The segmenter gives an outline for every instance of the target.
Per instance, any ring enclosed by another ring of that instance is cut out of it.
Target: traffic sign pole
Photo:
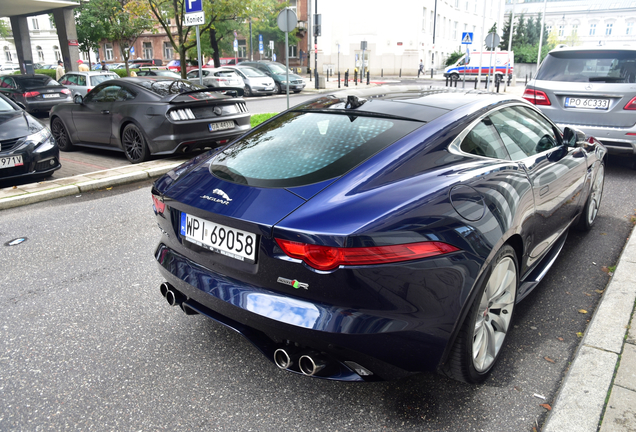
[[[202,63],[201,49],[200,38],[200,29],[198,24],[196,27],[197,54],[198,65],[199,75],[199,79],[200,85],[203,85],[202,76],[202,67],[201,63]],[[181,65],[181,67],[186,67],[186,65]]]

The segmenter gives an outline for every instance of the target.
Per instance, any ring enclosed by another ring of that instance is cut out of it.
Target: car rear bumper
[[[241,333],[272,361],[275,349],[290,346],[299,354],[311,352],[318,353],[334,366],[322,378],[349,381],[364,381],[398,378],[415,372],[436,370],[439,366],[460,312],[463,284],[472,278],[448,278],[451,284],[436,288],[444,290],[442,298],[428,297],[431,291],[426,287],[419,290],[412,286],[410,294],[413,298],[402,298],[390,289],[380,288],[372,293],[377,297],[387,296],[376,300],[386,309],[373,310],[351,306],[346,307],[280,295],[273,291],[222,275],[198,264],[161,242],[154,253],[161,272],[166,281],[186,297],[184,310],[191,308]],[[434,259],[427,263],[436,269],[447,267],[446,275],[453,275],[454,269],[449,269],[443,258],[438,261]],[[381,270],[361,270],[365,277],[377,278],[379,284],[384,277]],[[372,374],[356,373],[349,362],[355,362]],[[438,273],[430,278],[430,283],[438,283]],[[292,365],[288,370],[298,372]],[[353,289],[344,285],[342,289]]]
[[[72,98],[70,97],[56,99],[36,101],[28,100],[24,102],[27,112],[44,111],[48,111],[56,105],[61,103],[72,102]]]

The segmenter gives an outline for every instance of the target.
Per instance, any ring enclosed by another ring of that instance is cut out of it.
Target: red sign
[[[399,46],[402,46],[404,44],[401,42],[397,42],[398,47]]]
[[[68,46],[79,46],[78,40],[70,40],[69,38],[68,42]]]

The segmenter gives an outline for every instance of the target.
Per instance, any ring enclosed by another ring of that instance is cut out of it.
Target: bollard
[[[326,81],[329,82],[329,69],[327,69],[326,74]]]
[[[358,72],[356,68],[354,71],[354,82],[357,87],[357,78],[358,80],[357,76]]]
[[[528,74],[526,74],[525,77],[525,85],[527,85],[528,79]]]
[[[454,81],[454,86],[456,89],[457,85],[457,84],[459,80],[459,79],[455,80]]]
[[[383,69],[381,69],[381,77],[383,77]]]
[[[477,89],[477,79],[475,79],[474,89]]]
[[[445,79],[445,86],[448,87],[448,82],[449,78],[448,75]]]
[[[311,68],[308,67],[307,70],[309,75],[309,79],[310,83],[312,81],[312,77]]]
[[[401,77],[401,69],[400,67],[399,74],[400,79]]]
[[[500,85],[500,81],[497,81],[496,84],[496,92],[499,93]]]
[[[486,79],[485,84],[485,89],[488,89],[489,85],[489,75]]]
[[[433,68],[431,68],[431,79],[433,79],[433,72],[434,74]]]
[[[370,83],[370,73],[371,72],[367,71],[367,80],[366,84],[369,85]]]
[[[341,88],[340,75],[340,71],[338,71],[338,88]]]

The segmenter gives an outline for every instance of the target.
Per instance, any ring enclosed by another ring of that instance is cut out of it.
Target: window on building
[[[164,58],[167,59],[173,59],[174,55],[174,50],[172,44],[169,42],[164,42],[163,45],[163,50]]]
[[[12,56],[10,50],[11,49],[7,46],[4,47],[5,60],[8,62],[12,62]]]
[[[61,52],[58,46],[54,45],[53,47],[55,58],[56,61],[61,60],[62,60]]]
[[[431,11],[430,14],[430,20],[429,33],[431,34],[433,33],[434,21],[434,11]]]
[[[427,8],[423,8],[422,23],[421,31],[424,32],[425,32],[426,28]]]
[[[578,24],[574,24],[572,27],[572,32],[570,33],[574,36],[578,35]]]
[[[594,23],[590,24],[589,32],[589,36],[594,36],[596,32],[596,25],[597,24]]]
[[[150,42],[143,42],[143,53],[144,59],[151,59],[153,58],[153,54],[152,43]]]
[[[552,29],[552,25],[546,25],[546,30],[548,34],[551,33]]]
[[[296,45],[289,45],[289,58],[297,58],[298,56],[298,46]],[[239,48],[240,50],[240,46],[239,44]],[[245,57],[244,55],[241,57]]]
[[[457,40],[459,38],[458,31],[458,24],[460,24],[456,21],[454,22],[453,31],[453,40]]]
[[[633,31],[634,27],[634,22],[628,22],[626,25],[626,35],[631,35],[635,33]]]
[[[560,37],[560,38],[564,36],[564,32],[565,26],[564,24],[560,24],[558,27],[558,37]]]
[[[113,45],[108,43],[104,45],[105,59],[107,61],[111,61],[114,59],[113,50]]]
[[[289,8],[294,11],[293,12],[297,14],[297,0],[289,0]]]
[[[455,0],[455,7],[458,8],[460,7],[459,0]]]
[[[36,50],[39,63],[40,62],[44,62],[44,53],[41,46],[36,46]]]
[[[468,11],[469,11],[469,0],[466,0],[465,5],[465,10]]]
[[[36,18],[32,18],[32,29],[35,30],[39,30],[39,26],[38,19]]]
[[[246,58],[247,56],[247,44],[245,39],[241,40],[238,40],[238,49],[237,56],[240,57]],[[297,57],[297,54],[294,54],[293,57]],[[292,48],[290,45],[290,53],[292,52],[291,48]],[[294,46],[295,49],[298,46]],[[292,57],[291,54],[290,57]],[[298,51],[293,51],[296,52]]]
[[[607,25],[606,23],[606,29],[605,34],[606,36],[610,36],[612,33],[612,29],[613,25],[612,23],[608,23]]]

